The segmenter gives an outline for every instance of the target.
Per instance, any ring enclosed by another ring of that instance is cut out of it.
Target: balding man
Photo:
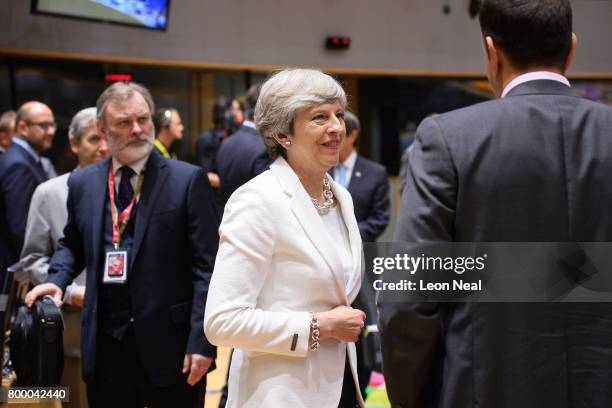
[[[34,101],[24,103],[17,112],[15,133],[12,144],[0,159],[0,284],[4,283],[4,278],[7,267],[18,260],[23,244],[28,210],[31,198],[36,187],[48,178],[41,161],[41,154],[51,147],[56,129],[56,125],[52,111],[47,105]]]

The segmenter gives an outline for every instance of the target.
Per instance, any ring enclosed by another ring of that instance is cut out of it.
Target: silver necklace
[[[330,182],[326,176],[324,176],[323,181],[323,194],[325,199],[323,203],[321,203],[315,198],[311,197],[311,201],[319,213],[320,215],[324,215],[328,214],[330,210],[334,205],[334,197],[331,188]]]

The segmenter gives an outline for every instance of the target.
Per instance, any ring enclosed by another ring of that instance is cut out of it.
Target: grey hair
[[[339,103],[342,109],[346,109],[347,103],[346,95],[341,85],[329,75],[315,69],[307,69],[289,68],[273,74],[263,85],[255,109],[255,121],[257,129],[267,147],[269,156],[274,159],[280,155],[286,157],[285,149],[279,145],[274,136],[280,134],[292,134],[294,119],[298,111],[328,103]]]
[[[7,111],[3,113],[0,117],[0,132],[4,132],[6,133],[13,132],[16,125],[16,112],[12,111]]]
[[[69,126],[68,133],[69,138],[77,141],[78,142],[81,140],[82,134],[84,130],[94,126],[97,118],[96,114],[97,110],[94,106],[80,110],[73,118]]]
[[[124,101],[132,97],[135,92],[139,93],[145,100],[152,116],[155,110],[153,99],[149,91],[142,85],[132,82],[116,82],[107,88],[99,97],[96,104],[97,112],[97,120],[104,124],[104,118],[109,102]]]
[[[346,132],[347,135],[351,134],[355,129],[359,134],[360,128],[360,122],[358,118],[352,112],[348,111],[346,111],[344,117]]]

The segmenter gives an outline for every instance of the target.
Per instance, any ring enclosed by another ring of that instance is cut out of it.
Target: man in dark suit
[[[360,156],[355,149],[360,133],[360,123],[357,117],[350,112],[345,112],[345,118],[346,136],[339,154],[339,163],[334,169],[334,180],[349,190],[353,200],[354,210],[360,233],[363,242],[374,242],[384,231],[390,220],[390,207],[389,184],[385,167],[375,162]],[[365,399],[365,393],[373,367],[366,366],[366,361],[372,361],[379,350],[379,344],[378,333],[369,333],[373,337],[369,339],[362,335],[356,345],[357,355],[359,384],[362,395]],[[366,313],[366,325],[376,325],[376,312],[373,291],[371,285],[364,283],[353,306],[362,310]],[[375,349],[371,350],[366,347],[366,343]],[[366,357],[366,351],[371,354]]]
[[[497,99],[426,119],[420,126],[410,153],[407,183],[402,199],[395,240],[414,243],[454,241],[473,242],[543,241],[556,242],[612,241],[612,189],[609,184],[612,167],[612,109],[575,96],[564,74],[574,55],[576,39],[572,32],[572,14],[569,0],[484,0],[479,18],[483,36],[489,82]],[[394,407],[494,407],[498,408],[585,407],[612,407],[612,303],[393,303],[381,292],[379,306],[383,348],[383,362],[387,391]]]
[[[223,206],[235,190],[242,185],[268,168],[270,163],[267,150],[255,127],[254,121],[254,109],[260,92],[261,84],[251,86],[247,93],[245,100],[245,120],[239,129],[221,144],[217,157],[217,165]]]
[[[88,387],[88,399],[91,407],[203,407],[203,379],[213,362],[217,350],[206,339],[203,332],[204,307],[218,243],[218,217],[212,198],[212,193],[205,171],[189,164],[164,158],[153,149],[152,98],[144,87],[131,83],[116,83],[103,92],[97,102],[98,130],[106,138],[112,157],[73,173],[69,180],[68,221],[56,252],[51,260],[47,282],[34,288],[25,298],[29,306],[37,298],[49,293],[58,304],[68,284],[86,267],[87,271],[81,344],[83,375]]]
[[[363,242],[374,242],[383,233],[390,221],[390,207],[389,184],[385,167],[375,162],[360,156],[354,148],[359,138],[360,126],[358,118],[350,112],[345,112],[346,137],[339,155],[339,163],[334,169],[334,180],[349,190],[353,199],[355,214]]]
[[[3,283],[7,267],[19,260],[20,255],[23,244],[29,204],[34,191],[38,185],[47,179],[41,160],[41,154],[50,148],[55,134],[56,126],[52,111],[47,105],[34,101],[23,104],[18,111],[15,121],[16,131],[11,145],[0,159],[0,287]]]

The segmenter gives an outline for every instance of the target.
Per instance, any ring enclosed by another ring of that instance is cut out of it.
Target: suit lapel
[[[17,149],[17,150],[27,162],[32,170],[36,177],[38,182],[41,183],[47,180],[48,178],[42,167],[42,164],[36,161],[28,151],[18,144],[15,143],[11,146]]]
[[[349,280],[346,286],[346,295],[349,302],[355,298],[359,289],[362,275],[361,260],[361,238],[355,218],[353,206],[351,205],[350,196],[344,191],[342,191],[337,183],[332,183],[332,190],[338,201],[343,219],[348,231],[350,248],[352,257],[352,269]]]
[[[359,185],[360,184],[363,173],[361,167],[360,168],[361,161],[359,156],[357,156],[351,175],[351,176],[347,190],[352,193]]]
[[[164,185],[168,175],[168,169],[165,160],[158,155],[155,151],[152,151],[146,166],[142,189],[137,206],[137,214],[135,219],[134,234],[134,240],[132,248],[132,254],[130,254],[129,265],[131,269],[139,251],[148,226],[151,215],[158,201],[158,197]]]
[[[104,235],[104,228],[105,210],[108,203],[108,176],[111,160],[110,158],[98,164],[98,173],[95,178],[91,187],[92,201],[92,210],[91,214],[93,222],[91,230],[92,234],[93,264],[97,267],[101,264],[100,256],[104,255],[104,249],[102,244]],[[97,284],[98,279],[88,280]]]
[[[329,267],[332,273],[337,288],[342,297],[346,302],[346,294],[344,282],[344,273],[341,260],[337,251],[334,250],[335,245],[332,241],[320,216],[312,203],[310,198],[296,175],[285,160],[281,157],[269,167],[278,179],[283,189],[290,197],[290,206],[291,210],[310,240]]]

